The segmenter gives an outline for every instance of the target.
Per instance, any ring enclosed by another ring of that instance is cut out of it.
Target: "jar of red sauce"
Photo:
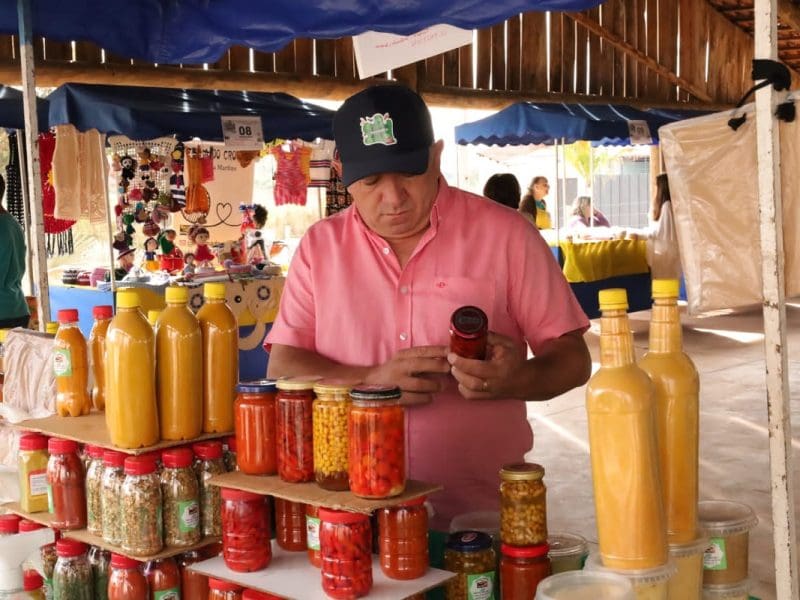
[[[309,560],[312,565],[318,568],[321,568],[320,540],[320,524],[319,511],[320,507],[314,505],[306,504],[306,539],[307,543]]]
[[[541,544],[533,546],[511,546],[507,544],[501,544],[500,576],[501,590],[501,597],[505,600],[529,600],[535,596],[539,582],[551,574],[551,564],[548,556],[549,544]]]
[[[147,580],[141,568],[141,562],[113,552],[111,558],[108,588],[108,600],[143,600],[149,598],[149,588]]]
[[[222,488],[222,522],[223,558],[227,567],[234,571],[243,572],[257,571],[266,567],[271,559],[270,527],[268,507],[265,496],[235,489]]]
[[[212,578],[209,578],[208,582],[209,586],[208,600],[241,600],[243,588],[239,585]]]
[[[172,557],[149,561],[145,566],[144,573],[147,579],[150,591],[150,600],[178,600],[181,596],[180,592],[181,578],[177,563]]]
[[[243,590],[242,597],[241,595],[242,600],[280,600],[282,599],[271,594],[250,589]]]
[[[237,387],[237,397],[234,404],[236,451],[236,459],[240,471],[246,474],[259,475],[272,475],[277,472],[275,406],[277,390],[273,381],[263,380],[239,383]]]
[[[206,559],[207,557],[198,550],[192,550],[179,555],[177,560],[179,569],[181,576],[181,600],[207,600],[209,594],[208,577],[202,574],[192,570],[188,566]]]
[[[353,388],[350,393],[352,402],[349,418],[349,485],[353,494],[360,497],[379,499],[399,495],[404,491],[406,482],[405,447],[405,410],[399,403],[401,392],[397,386],[366,385]]]
[[[295,502],[276,497],[274,498],[275,508],[276,539],[278,546],[287,551],[307,551],[306,508],[305,503]]]
[[[428,538],[428,513],[424,503],[424,496],[396,506],[383,508],[377,511],[379,535],[378,539],[380,566],[384,574],[391,579],[407,580],[422,577],[427,571],[429,567]]]
[[[480,308],[473,306],[462,306],[452,313],[450,323],[450,351],[462,357],[472,359],[485,360],[487,348],[488,324],[488,319],[486,315]]]
[[[278,380],[276,384],[278,390],[276,415],[277,453],[277,467],[280,478],[291,483],[314,481],[313,443],[313,423],[312,412],[314,396],[313,391],[314,383],[319,378],[291,378]]]
[[[48,442],[48,450],[50,455],[47,466],[47,474],[49,509],[53,516],[51,526],[56,529],[63,530],[71,530],[85,528],[87,524],[86,501],[84,468],[78,453],[78,445],[75,441],[56,438],[51,438]]]
[[[320,524],[320,550],[322,561],[321,570],[323,591],[329,596],[338,600],[350,600],[367,595],[372,587],[372,570],[371,551],[372,539],[369,515],[363,514],[319,508]]]

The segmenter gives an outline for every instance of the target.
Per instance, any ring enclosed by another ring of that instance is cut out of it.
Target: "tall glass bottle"
[[[599,297],[601,314],[600,357],[601,367],[589,381],[586,393],[591,461],[599,545],[604,566],[619,569],[642,569],[660,566],[667,562],[666,528],[658,464],[658,452],[654,408],[654,387],[647,374],[635,364],[633,341],[627,315],[627,295],[624,289],[601,290]]]
[[[699,424],[699,376],[694,364],[682,350],[682,333],[678,307],[679,281],[673,279],[661,280],[657,279],[652,281],[653,304],[649,340],[649,350],[639,362],[639,366],[650,375],[655,387],[655,407],[662,486],[669,543],[685,543],[697,539]]]

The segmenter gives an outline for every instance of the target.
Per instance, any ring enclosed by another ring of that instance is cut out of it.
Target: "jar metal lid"
[[[392,400],[401,398],[402,393],[399,387],[387,385],[360,385],[350,390],[350,396],[353,400],[370,401]]]
[[[542,479],[545,473],[544,467],[538,464],[524,462],[504,465],[500,471],[500,478],[507,481],[532,481]]]
[[[447,537],[446,548],[461,552],[468,552],[484,550],[491,548],[493,543],[491,536],[483,532],[470,530],[452,533]]]
[[[587,553],[588,545],[586,539],[579,535],[570,533],[553,533],[548,536],[548,542],[550,546],[549,555],[553,558],[559,558],[571,556],[581,556]]]
[[[350,392],[350,390],[359,385],[360,382],[352,380],[338,379],[322,379],[315,383],[313,389],[315,394],[319,395],[324,394],[332,394],[341,393],[346,394]]]
[[[314,384],[322,378],[320,376],[310,376],[283,378],[278,379],[275,384],[278,390],[293,391],[309,391],[313,390]]]
[[[476,306],[462,306],[454,311],[451,316],[451,326],[461,337],[474,338],[480,337],[488,331],[488,319],[485,312]]]
[[[275,393],[277,389],[276,383],[274,380],[265,379],[261,380],[256,380],[241,382],[238,384],[236,389],[238,393]]]

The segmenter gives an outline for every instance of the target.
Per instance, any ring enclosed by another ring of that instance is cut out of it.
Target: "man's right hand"
[[[403,392],[402,403],[406,405],[424,404],[431,401],[431,394],[441,392],[445,383],[444,378],[450,371],[450,366],[446,358],[448,350],[447,346],[419,346],[398,351],[390,360],[369,370],[364,379],[364,383],[373,384],[391,384],[399,386]]]

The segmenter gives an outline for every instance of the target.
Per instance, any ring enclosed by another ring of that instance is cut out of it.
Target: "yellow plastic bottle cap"
[[[51,334],[55,335],[57,333],[59,325],[57,322],[48,322],[47,321],[45,330],[47,334]]]
[[[136,291],[130,290],[124,290],[117,293],[116,303],[118,308],[136,308],[140,306],[140,300],[139,295]]]
[[[147,314],[147,318],[151,325],[156,325],[157,322],[160,315],[162,311],[160,310],[149,310]]]
[[[187,287],[174,286],[170,286],[166,288],[165,297],[167,303],[182,303],[184,304],[188,302],[189,295]]]
[[[224,283],[205,283],[204,286],[204,297],[208,299],[226,299],[226,287]]]
[[[652,282],[652,298],[676,298],[679,296],[680,288],[680,282],[676,279],[654,279]]]
[[[602,289],[599,293],[599,307],[601,311],[610,310],[628,310],[627,291],[623,288]]]
[[[0,329],[0,343],[1,343],[5,342],[7,335],[7,331],[9,330],[4,329]]]

